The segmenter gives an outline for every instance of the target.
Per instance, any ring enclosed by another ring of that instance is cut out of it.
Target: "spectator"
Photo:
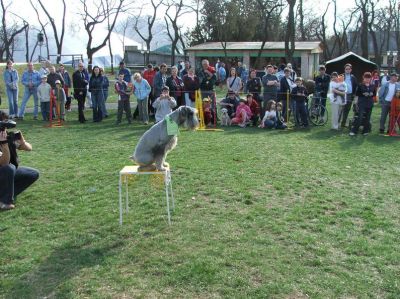
[[[319,69],[319,74],[315,79],[315,92],[316,90],[315,100],[316,104],[320,104],[325,108],[326,108],[326,101],[330,83],[331,78],[327,73],[326,75],[326,70],[325,66],[320,66]],[[324,115],[325,110],[324,108],[322,111],[322,118]]]
[[[154,114],[154,110],[152,106],[152,104],[154,101],[155,100],[154,95],[154,90],[153,86],[154,82],[154,78],[157,72],[153,67],[153,65],[152,64],[148,64],[146,69],[143,74],[143,78],[148,82],[151,87],[151,91],[149,95],[148,106],[149,115],[153,115]]]
[[[124,81],[128,83],[131,83],[131,73],[129,69],[127,68],[126,68],[124,60],[119,63],[119,74],[123,74],[124,76]],[[93,75],[93,72],[92,73]]]
[[[239,124],[237,125],[243,128],[246,127],[247,123],[250,122],[250,121],[252,117],[252,113],[249,106],[247,104],[246,106],[246,101],[244,99],[240,99],[239,104],[236,109],[235,116],[232,118],[231,123],[234,124]]]
[[[276,103],[276,118],[277,120],[276,125],[276,129],[286,129],[287,127],[287,126],[284,119],[283,114],[283,106],[281,102],[277,102],[279,103]]]
[[[145,125],[147,125],[149,121],[148,108],[148,97],[151,91],[151,87],[147,81],[146,79],[142,78],[142,77],[139,73],[135,73],[133,77],[134,79],[134,93],[137,99],[138,105],[137,103],[139,114],[139,119],[141,122],[142,120]]]
[[[67,111],[71,111],[71,101],[72,99],[70,95],[69,94],[69,89],[70,87],[71,89],[72,85],[71,79],[69,74],[65,68],[63,64],[60,64],[58,72],[62,77],[64,80],[64,84],[63,88],[66,96],[65,108]]]
[[[53,89],[53,93],[55,101],[55,108],[58,119],[63,120],[65,120],[65,107],[66,97],[64,89],[62,88],[61,81],[57,80],[56,79],[55,85],[57,86]]]
[[[222,90],[225,83],[226,77],[226,73],[225,64],[221,62],[219,68],[217,69],[218,79],[221,90]]]
[[[246,97],[247,103],[246,103],[249,107],[252,113],[251,121],[253,126],[256,127],[259,119],[260,109],[260,108],[256,100],[254,99],[252,94],[248,94]]]
[[[332,123],[332,129],[337,130],[339,129],[339,119],[342,109],[346,102],[347,85],[343,82],[339,81],[338,75],[335,71],[331,75],[331,77],[332,81],[330,82],[329,89],[329,98],[331,103]]]
[[[273,66],[268,64],[267,69],[267,74],[262,77],[262,81],[264,89],[263,98],[263,103],[262,112],[260,116],[261,117],[263,117],[266,106],[269,100],[276,100],[277,98],[277,94],[279,85],[278,78],[273,73]]]
[[[244,63],[243,65],[243,69],[240,77],[242,82],[242,86],[244,90],[245,93],[249,92],[247,90],[247,83],[249,76],[249,70],[248,70],[246,65]]]
[[[293,99],[296,103],[296,115],[300,115],[301,124],[300,124],[303,128],[307,128],[308,126],[308,116],[306,106],[307,95],[307,91],[305,87],[303,85],[303,80],[301,77],[297,77],[295,81],[296,85],[297,86],[292,89],[291,95]]]
[[[176,102],[174,98],[169,95],[169,87],[165,85],[162,89],[162,92],[160,96],[156,100],[153,104],[154,108],[156,109],[156,113],[155,117],[156,123],[163,120],[165,116],[172,112],[172,109],[176,107]]]
[[[88,107],[91,108],[93,107],[91,95],[91,92],[89,90],[89,83],[86,88],[87,88],[86,96],[87,102]],[[90,76],[89,72],[87,68],[85,68],[84,67],[83,72],[85,76],[85,81],[86,79],[88,83],[90,80]]]
[[[49,61],[44,60],[44,61],[41,62],[41,67],[39,71],[39,73],[41,76],[46,75],[46,77],[49,73],[49,69],[47,68],[51,66],[49,65],[51,65]]]
[[[37,180],[39,176],[39,172],[35,169],[27,167],[18,166],[18,157],[17,150],[30,151],[32,150],[32,146],[24,138],[23,133],[15,134],[8,133],[6,130],[0,132],[0,210],[9,210],[15,208],[16,196],[25,190]],[[4,121],[8,119],[8,115],[4,112],[0,110],[0,121]]]
[[[227,79],[227,88],[228,92],[231,91],[233,91],[238,97],[242,88],[242,82],[240,77],[238,76],[237,75],[236,70],[233,66],[230,70],[230,75]]]
[[[54,90],[56,87],[56,83],[55,83],[58,79],[61,83],[61,86],[64,86],[64,80],[62,76],[58,73],[57,74],[54,66],[50,66],[49,69],[49,73],[47,76],[47,82]]]
[[[297,77],[297,75],[293,68],[291,63],[287,63],[287,66],[286,66],[290,71],[290,76],[293,81],[294,83]]]
[[[346,64],[345,67],[344,81],[347,85],[346,104],[343,108],[340,119],[341,123],[341,127],[346,127],[347,118],[352,106],[353,101],[357,91],[357,80],[354,75],[351,74],[352,70],[352,65],[350,64]]]
[[[39,107],[37,92],[37,88],[41,82],[41,78],[39,73],[35,70],[32,62],[27,63],[28,69],[23,73],[21,82],[24,86],[24,94],[19,112],[19,119],[24,119],[25,108],[28,101],[31,96],[33,96],[34,102],[34,119],[37,120],[38,114],[38,105]]]
[[[279,67],[277,72],[276,75],[279,81],[285,76],[284,73],[285,68],[286,68],[285,64],[281,64]]]
[[[228,110],[228,114],[230,118],[233,118],[235,115],[236,110],[239,104],[239,101],[236,95],[233,91],[230,91],[225,99],[224,99],[220,102],[220,106],[227,109]]]
[[[103,85],[103,77],[100,72],[100,68],[98,66],[94,66],[92,72],[89,83],[89,92],[91,92],[92,105],[93,111],[93,122],[101,122],[103,118],[103,113],[102,108],[104,104]]]
[[[37,90],[37,94],[40,102],[42,117],[44,121],[48,121],[50,120],[49,116],[50,110],[50,101],[51,87],[47,82],[47,76],[43,75],[41,79],[41,83],[38,87]]]
[[[160,69],[156,74],[154,77],[153,85],[154,93],[154,98],[159,98],[163,87],[166,86],[167,76],[167,65],[164,63],[160,65]]]
[[[84,114],[85,101],[86,97],[88,81],[86,78],[84,71],[84,66],[82,62],[78,62],[78,70],[76,70],[73,74],[72,78],[74,91],[74,97],[78,102],[78,106],[79,122],[82,123],[86,122],[86,120]]]
[[[195,91],[199,89],[199,80],[197,76],[196,76],[193,68],[190,68],[187,74],[183,77],[185,102],[186,106],[189,106],[195,108]]]
[[[202,96],[203,99],[206,98],[210,97],[211,99],[215,100],[214,86],[215,86],[216,80],[215,69],[209,65],[209,61],[205,59],[203,60],[202,61],[202,68],[200,72],[198,74]]]
[[[250,77],[246,84],[246,88],[247,92],[252,94],[254,99],[256,100],[259,106],[260,107],[262,103],[261,90],[261,80],[258,76],[257,78],[257,73],[255,69],[252,69],[250,72]]]
[[[103,89],[103,93],[104,101],[103,100],[101,109],[103,114],[103,118],[107,118],[108,116],[108,112],[106,106],[106,101],[108,97],[109,91],[109,81],[107,77],[104,72],[104,68],[100,68],[100,73],[103,78],[103,86],[102,84]]]
[[[182,78],[186,75],[187,75],[189,70],[191,67],[190,63],[189,61],[185,61],[184,64],[184,69],[182,69],[182,71],[180,73],[180,77]]]
[[[8,100],[9,114],[10,119],[17,118],[18,116],[18,83],[19,79],[18,72],[13,67],[13,62],[12,60],[8,60],[6,66],[6,68],[3,74],[4,81],[6,86],[6,92]]]
[[[395,97],[396,91],[400,90],[400,84],[398,81],[398,76],[395,72],[390,75],[390,80],[382,85],[382,86],[379,91],[379,101],[382,107],[380,121],[380,127],[379,131],[382,135],[385,131],[385,129],[386,119],[391,107],[391,103],[393,98]]]
[[[260,125],[260,128],[264,128],[271,129],[276,128],[277,124],[276,109],[276,102],[272,100],[269,100],[267,104],[265,113]]]
[[[132,93],[132,89],[131,91],[128,87],[128,83],[124,81],[124,74],[122,73],[118,75],[118,80],[115,84],[115,90],[118,95],[118,107],[117,120],[116,125],[120,124],[122,119],[123,111],[125,111],[126,117],[130,125],[132,122],[132,118],[130,104],[130,96]]]
[[[366,72],[363,76],[363,81],[357,88],[356,94],[358,98],[356,105],[357,105],[357,110],[355,120],[350,132],[349,135],[353,136],[357,134],[360,126],[363,125],[363,129],[362,134],[367,135],[371,130],[371,126],[370,119],[374,102],[372,98],[376,95],[375,90],[375,86],[371,85],[371,80],[372,76],[370,72]]]
[[[166,82],[166,86],[170,87],[169,88],[170,96],[174,98],[175,99],[177,103],[177,107],[184,105],[183,92],[184,88],[184,84],[182,80],[178,75],[178,68],[174,65],[171,69],[171,76],[167,78]]]
[[[243,70],[244,69],[242,65],[242,62],[239,61],[237,65],[236,72],[236,73],[238,77],[241,77]]]
[[[388,71],[389,70],[384,70],[384,74],[380,77],[380,82],[381,86],[382,86],[389,81],[391,76],[389,76]]]

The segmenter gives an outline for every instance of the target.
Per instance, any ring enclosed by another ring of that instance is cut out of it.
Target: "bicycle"
[[[308,111],[308,117],[311,123],[316,126],[323,126],[327,123],[328,119],[328,112],[326,108],[321,104],[321,97],[319,93],[317,93],[309,96],[309,103],[307,111]]]

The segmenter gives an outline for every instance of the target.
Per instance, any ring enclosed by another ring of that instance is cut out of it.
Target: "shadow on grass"
[[[104,245],[92,245],[89,241],[82,245],[82,240],[73,240],[56,249],[35,269],[27,273],[18,280],[5,298],[51,298],[70,297],[66,294],[70,293],[69,280],[79,273],[82,269],[89,268],[102,264],[107,257],[112,255],[115,250],[123,245],[122,241],[115,241],[110,244]]]

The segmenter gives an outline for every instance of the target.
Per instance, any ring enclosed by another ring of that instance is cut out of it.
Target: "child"
[[[156,100],[153,104],[153,108],[157,109],[156,110],[155,119],[156,123],[163,120],[165,116],[172,112],[172,108],[176,107],[177,104],[175,99],[169,95],[169,88],[168,86],[164,86],[161,91],[161,95]]]
[[[61,82],[60,80],[56,80],[55,83],[56,87],[54,88],[53,93],[55,101],[55,105],[56,113],[59,119],[61,120],[65,120],[65,109],[66,95],[64,90],[62,87]]]
[[[245,125],[251,120],[252,114],[251,110],[250,110],[249,106],[246,105],[246,101],[244,99],[240,99],[240,102],[236,110],[235,116],[232,120],[231,123],[234,124],[238,124],[239,126],[243,128],[247,126]]]
[[[252,124],[254,127],[257,126],[257,123],[259,119],[260,109],[260,108],[256,100],[253,99],[253,95],[252,94],[248,94],[246,97],[247,101],[247,105],[248,105],[252,113],[252,117],[251,118]]]
[[[275,128],[277,123],[276,112],[276,102],[272,100],[269,100],[267,103],[265,113],[260,125],[260,128],[265,128],[270,129]]]
[[[308,115],[306,107],[307,94],[307,90],[306,89],[303,85],[303,78],[299,77],[295,79],[296,87],[293,88],[291,94],[293,99],[296,103],[296,115],[300,115],[301,125],[304,129],[308,127]]]
[[[41,84],[38,86],[37,91],[38,97],[40,102],[42,117],[44,121],[48,121],[49,119],[50,105],[50,98],[51,88],[50,84],[47,83],[47,77],[48,76],[44,75],[41,78]]]
[[[118,97],[118,106],[117,119],[116,123],[117,125],[121,123],[123,111],[125,111],[128,122],[130,124],[132,123],[132,119],[130,103],[130,95],[132,94],[132,90],[133,89],[129,88],[128,83],[124,81],[124,73],[120,73],[118,76],[118,80],[115,84],[115,88],[116,92],[119,96]]]
[[[207,126],[211,125],[212,115],[211,105],[211,101],[209,97],[203,99],[203,106],[204,122],[206,126]]]
[[[286,129],[287,127],[286,123],[284,122],[283,111],[283,106],[281,102],[277,102],[279,103],[276,103],[276,129]]]

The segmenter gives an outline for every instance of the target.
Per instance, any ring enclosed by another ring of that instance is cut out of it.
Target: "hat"
[[[61,81],[60,80],[56,80],[55,83],[56,84],[61,84]]]
[[[232,90],[229,90],[228,93],[228,95],[231,95],[236,93]]]
[[[165,91],[165,90],[169,91],[169,87],[168,86],[164,86],[161,90],[161,91]]]
[[[43,75],[42,74],[41,79],[47,78],[47,75]]]

